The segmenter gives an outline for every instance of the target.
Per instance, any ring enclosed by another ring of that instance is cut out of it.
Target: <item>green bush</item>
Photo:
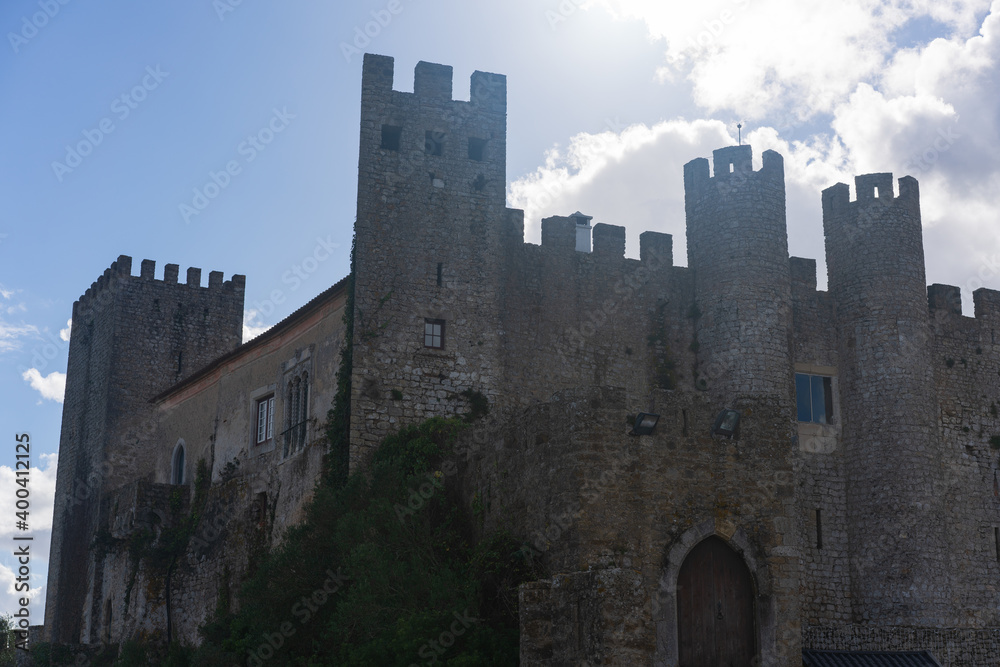
[[[472,526],[444,467],[464,421],[435,418],[386,438],[373,455],[368,469],[352,474],[340,488],[328,483],[317,487],[303,523],[291,529],[281,547],[264,558],[242,591],[240,612],[208,623],[203,629],[204,643],[193,657],[192,664],[235,664],[300,665],[409,665],[434,659],[443,665],[514,665],[518,658],[517,585],[535,577],[516,540],[503,533],[489,535],[474,544]]]

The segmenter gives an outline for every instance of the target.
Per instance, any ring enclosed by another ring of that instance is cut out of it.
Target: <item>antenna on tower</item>
[[[738,135],[739,139],[738,139],[740,147],[742,144],[741,133],[742,123],[738,123],[737,125],[738,131]]]

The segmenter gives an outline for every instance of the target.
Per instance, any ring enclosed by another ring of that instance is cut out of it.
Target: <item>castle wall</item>
[[[214,485],[206,491],[206,498],[200,509],[201,518],[185,552],[171,565],[158,550],[156,539],[167,529],[178,525],[193,509],[183,486],[137,482],[120,488],[106,498],[101,537],[94,551],[93,569],[115,574],[101,578],[101,586],[92,591],[94,605],[102,612],[90,619],[90,633],[104,643],[119,643],[129,638],[142,637],[156,641],[166,641],[169,621],[171,639],[189,644],[201,643],[198,628],[213,618],[217,610],[237,609],[240,585],[267,545],[271,521],[266,507],[258,499],[247,479],[236,478]]]
[[[780,409],[760,409],[745,420],[739,441],[709,436],[717,408],[706,393],[688,389],[655,392],[652,405],[662,418],[652,436],[631,436],[628,415],[638,408],[623,389],[592,387],[559,393],[552,401],[521,409],[490,423],[458,445],[458,460],[468,462],[462,476],[466,494],[485,508],[484,529],[511,527],[524,537],[554,579],[522,590],[522,660],[524,664],[570,664],[585,660],[616,664],[646,664],[669,659],[670,646],[676,647],[676,568],[698,540],[686,545],[687,536],[709,524],[709,533],[724,536],[750,562],[759,594],[757,610],[763,664],[792,664],[799,648],[799,545],[792,460],[786,455],[790,434],[770,428]],[[627,605],[609,596],[596,596],[579,581],[594,579],[628,590]]]
[[[802,541],[802,604],[803,626],[828,626],[848,623],[852,620],[850,569],[850,545],[847,538],[847,483],[841,434],[844,415],[836,392],[832,424],[798,422],[797,427],[797,475],[799,482],[797,489],[798,516]],[[828,293],[816,291],[816,261],[793,257],[790,260],[792,296],[793,363],[795,371],[832,377],[839,387],[839,376],[834,304]]]
[[[503,371],[504,392],[500,406],[546,401],[557,391],[586,385],[623,387],[638,406],[645,406],[652,388],[671,388],[690,376],[693,360],[690,350],[692,321],[685,316],[692,300],[686,270],[672,267],[671,236],[648,232],[641,237],[641,261],[625,259],[625,228],[602,224],[595,225],[593,253],[575,251],[576,222],[570,218],[550,218],[543,221],[542,246],[523,243],[519,233],[508,244],[502,289]]]

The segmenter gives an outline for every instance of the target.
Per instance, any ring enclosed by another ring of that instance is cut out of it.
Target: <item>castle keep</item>
[[[350,467],[356,470],[386,433],[432,416],[465,414],[477,396],[488,398],[491,413],[467,432],[458,480],[464,496],[484,507],[484,526],[511,528],[553,575],[520,588],[522,664],[802,664],[803,649],[928,650],[944,665],[991,665],[1000,653],[1000,344],[1000,291],[975,290],[975,318],[963,316],[958,287],[926,285],[917,180],[872,173],[831,187],[821,193],[830,290],[818,292],[815,260],[788,257],[783,159],[767,150],[755,172],[750,146],[729,146],[684,166],[687,267],[674,266],[670,235],[643,232],[637,259],[625,258],[625,229],[577,215],[543,219],[541,245],[524,243],[523,212],[506,208],[506,79],[476,71],[469,101],[453,100],[451,67],[418,63],[412,94],[393,90],[393,59],[368,54],[363,69],[354,289]],[[244,279],[190,270],[183,285],[173,264],[158,278],[150,261],[133,277],[130,258],[121,256],[74,307],[45,623],[46,637],[61,644],[115,642],[144,633],[192,641],[222,595],[234,596],[258,554],[298,521],[323,465],[324,421],[336,390],[349,282],[341,281],[264,334],[240,346]],[[155,533],[196,504],[201,518],[190,545],[169,564],[165,583],[129,555],[137,536]]]

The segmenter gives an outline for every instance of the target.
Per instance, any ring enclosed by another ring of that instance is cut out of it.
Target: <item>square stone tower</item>
[[[352,401],[351,468],[400,421],[413,422],[432,416],[462,413],[468,409],[470,391],[495,398],[500,386],[500,294],[503,241],[506,225],[506,77],[482,72],[472,74],[470,101],[452,100],[452,67],[422,62],[416,65],[413,94],[393,90],[393,58],[366,54],[363,71],[355,257],[355,310]]]
[[[162,281],[154,279],[155,263],[144,259],[140,276],[131,276],[132,258],[121,255],[74,305],[60,443],[45,616],[48,641],[66,644],[92,644],[100,641],[87,630],[95,625],[88,620],[100,613],[90,592],[100,589],[101,568],[89,549],[96,534],[102,494],[136,478],[138,470],[152,470],[156,452],[145,446],[157,427],[156,416],[149,399],[241,344],[245,276],[239,275],[224,283],[222,272],[210,272],[208,287],[201,287],[201,269],[188,269],[185,283],[178,283],[178,265],[166,264]]]

